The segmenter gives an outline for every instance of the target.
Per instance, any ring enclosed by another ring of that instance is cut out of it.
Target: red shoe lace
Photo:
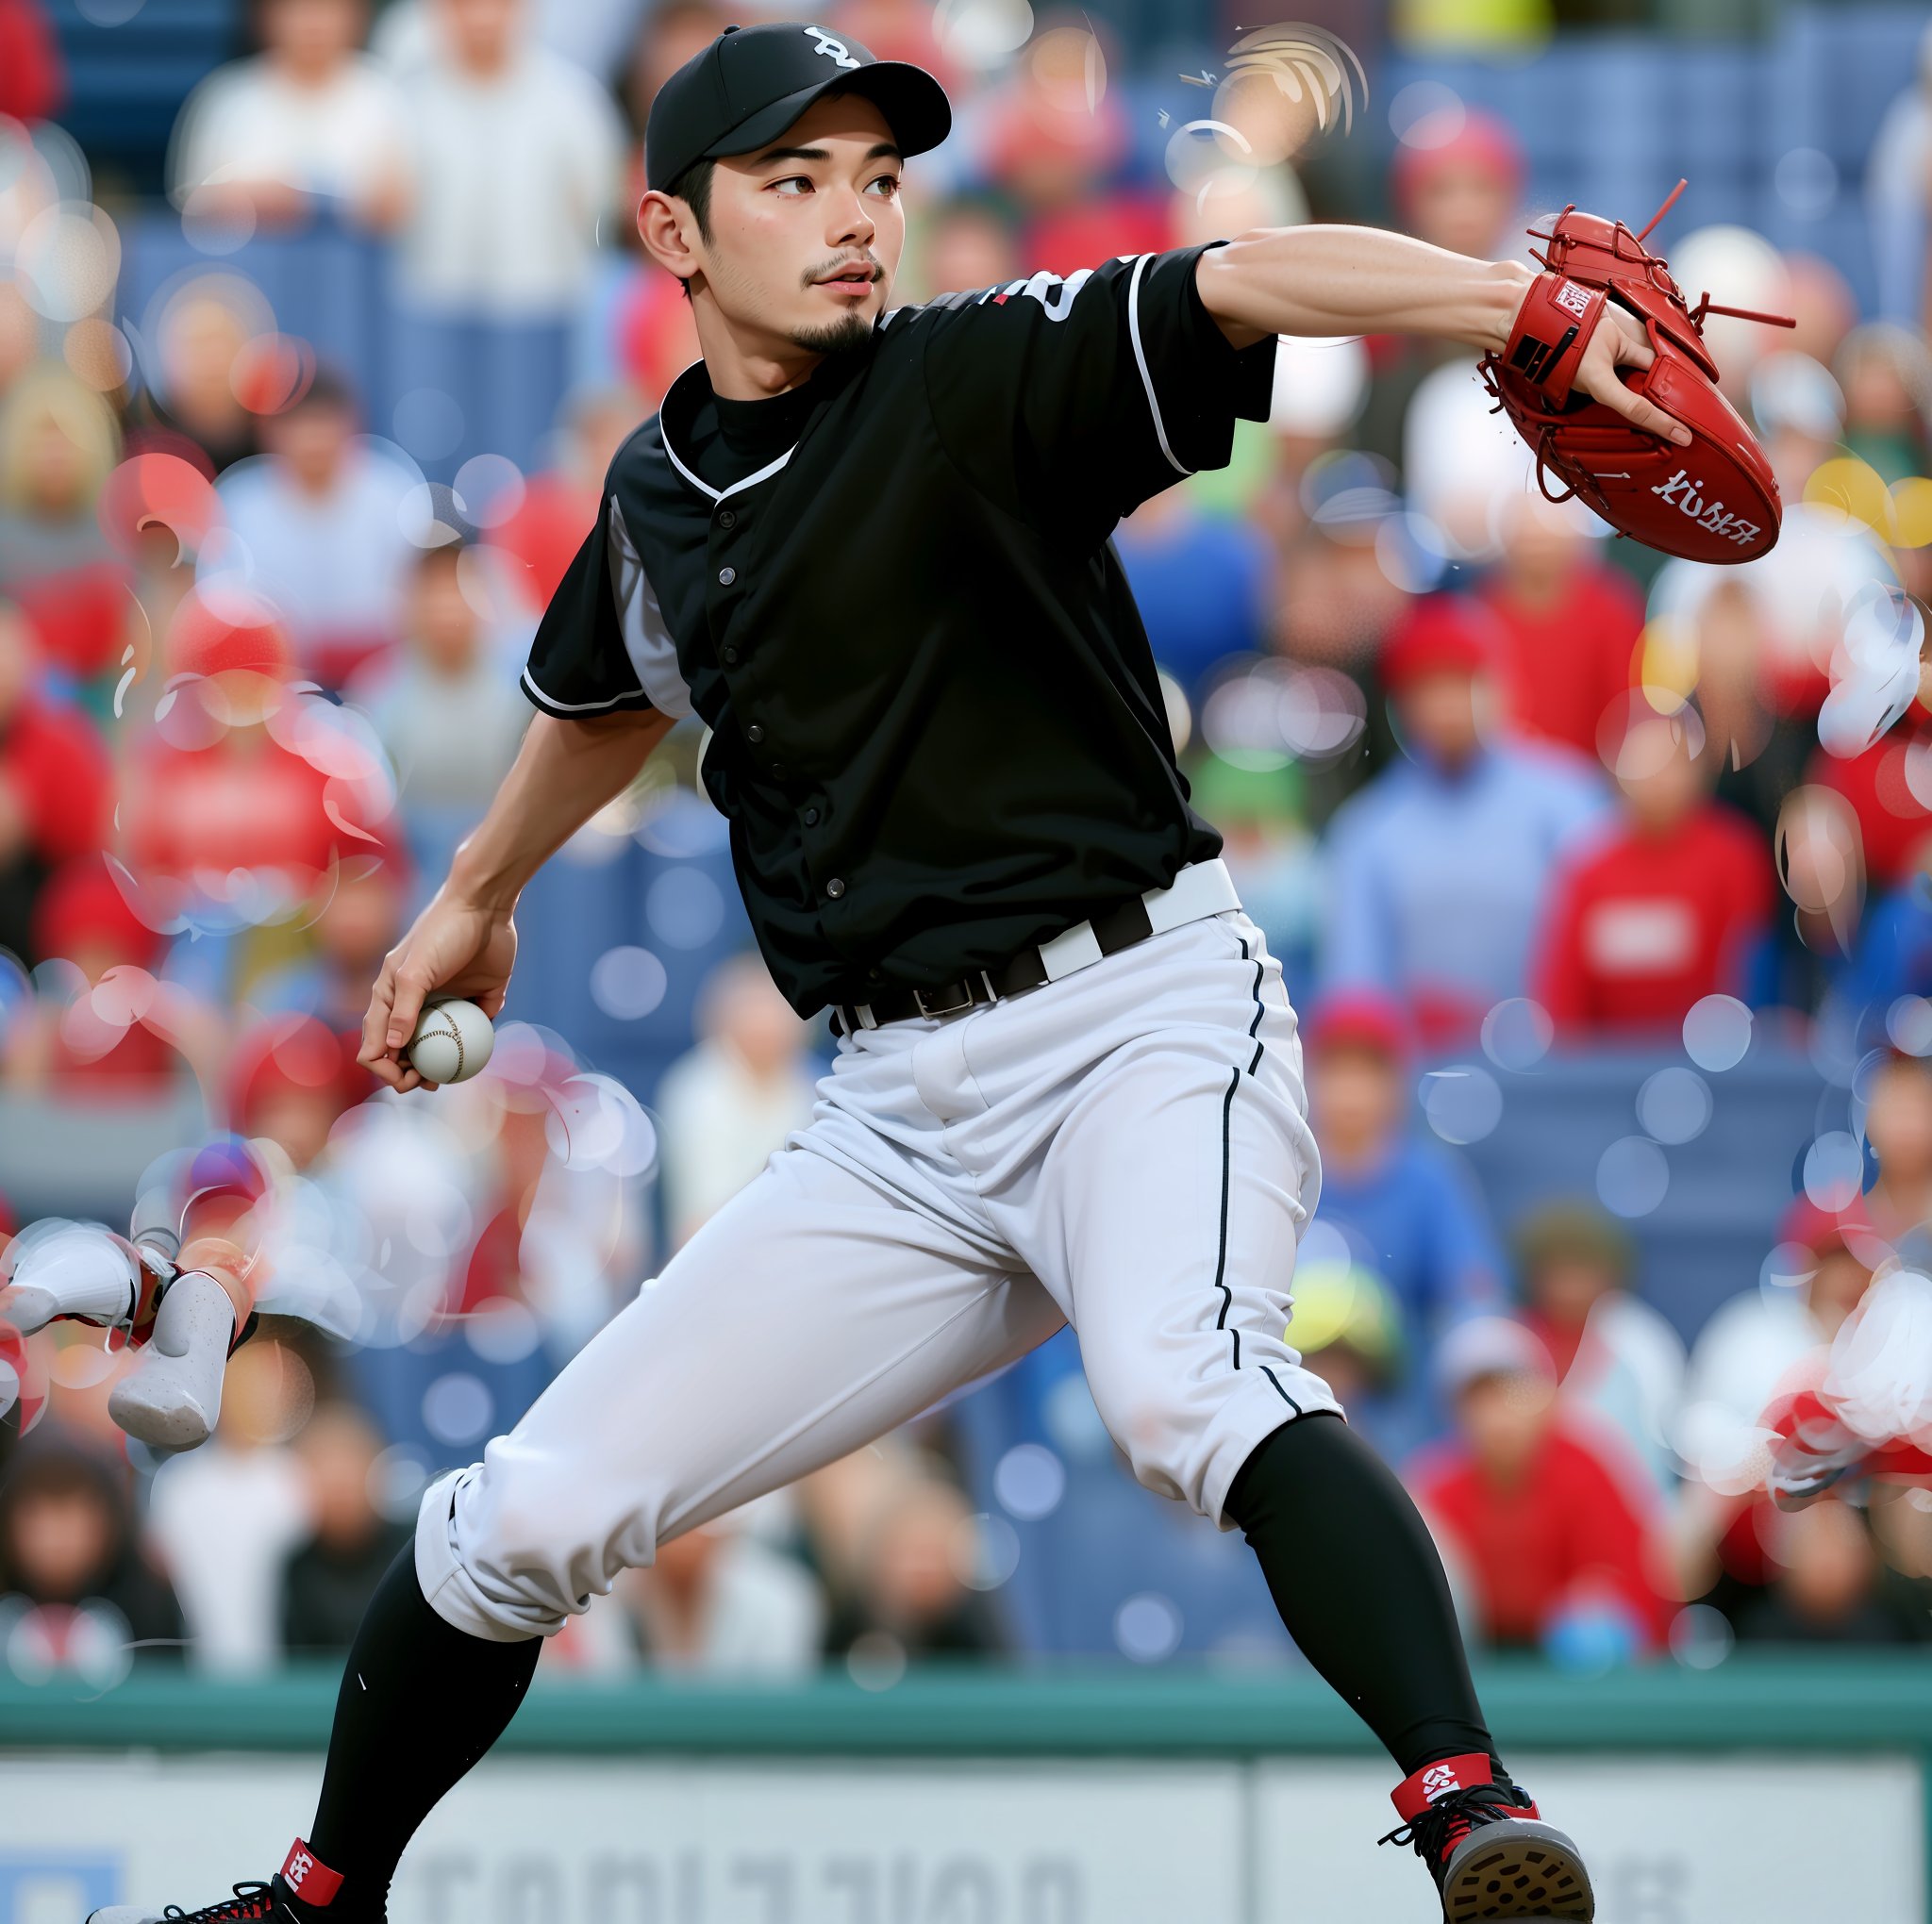
[[[1479,1784],[1447,1795],[1412,1820],[1378,1840],[1379,1844],[1410,1845],[1439,1877],[1448,1854],[1468,1832],[1477,1827],[1512,1818],[1533,1808],[1533,1800],[1517,1786],[1499,1784]]]
[[[161,1915],[165,1920],[181,1920],[181,1924],[248,1924],[248,1920],[266,1920],[274,1917],[273,1886],[269,1883],[240,1883],[231,1887],[235,1895],[230,1899],[191,1913],[171,1904]]]

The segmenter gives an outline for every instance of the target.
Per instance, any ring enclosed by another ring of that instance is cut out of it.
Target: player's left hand
[[[1624,416],[1635,425],[1679,445],[1688,445],[1693,438],[1688,428],[1628,387],[1618,371],[1625,367],[1647,371],[1657,357],[1642,323],[1611,301],[1607,303],[1583,354],[1572,385]]]

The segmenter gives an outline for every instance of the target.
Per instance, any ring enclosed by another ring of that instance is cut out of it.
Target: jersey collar
[[[810,377],[811,383],[824,389],[792,446],[753,473],[720,490],[703,480],[678,451],[678,442],[685,440],[697,408],[711,390],[702,357],[675,376],[661,402],[658,416],[659,437],[666,455],[675,471],[691,488],[714,503],[766,481],[785,468],[824,413],[825,408],[870,357],[872,340],[863,346],[830,357]]]

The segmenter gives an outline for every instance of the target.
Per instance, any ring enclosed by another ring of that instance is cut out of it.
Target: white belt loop
[[[1090,921],[1083,921],[1039,945],[1039,952],[1049,981],[1056,981],[1103,959],[1098,938]]]
[[[1232,878],[1224,861],[1216,858],[1183,867],[1169,887],[1142,893],[1153,933],[1162,933],[1190,921],[1241,907],[1240,899]]]

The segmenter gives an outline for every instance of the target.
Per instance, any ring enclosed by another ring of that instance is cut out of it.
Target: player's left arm
[[[1195,279],[1203,305],[1236,349],[1249,346],[1272,334],[1326,337],[1407,333],[1457,341],[1484,352],[1503,352],[1535,273],[1521,262],[1477,260],[1386,230],[1340,224],[1253,230],[1201,255]],[[1692,438],[1676,421],[1625,386],[1618,368],[1647,369],[1656,357],[1641,323],[1610,302],[1585,350],[1574,385],[1643,428],[1683,445]]]

